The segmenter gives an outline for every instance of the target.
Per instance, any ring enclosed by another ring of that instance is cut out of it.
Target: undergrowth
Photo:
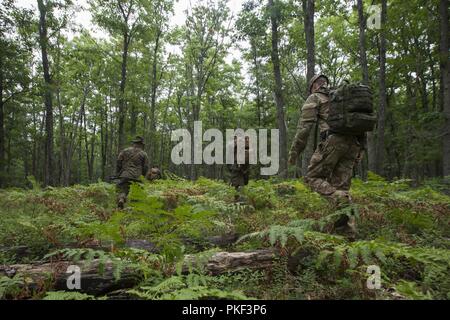
[[[115,279],[119,279],[126,268],[131,268],[141,275],[141,283],[126,291],[127,297],[136,299],[450,299],[450,198],[446,193],[448,186],[436,180],[426,182],[422,187],[411,187],[411,180],[389,182],[371,173],[368,181],[353,180],[351,192],[354,204],[339,211],[318,194],[311,191],[299,180],[285,181],[269,180],[251,181],[243,190],[241,203],[234,203],[235,190],[223,182],[201,178],[195,182],[178,179],[133,185],[125,211],[115,209],[115,186],[106,183],[60,188],[40,188],[36,182],[31,190],[13,189],[0,191],[0,265],[61,260],[97,264],[99,273],[104,272],[105,266],[112,266]],[[248,251],[264,249],[274,250],[276,258],[270,268],[236,270],[212,276],[204,266],[217,251]],[[0,271],[0,298],[19,299],[26,297],[23,287],[24,279],[21,275],[12,276]],[[354,242],[333,233],[331,226],[342,215],[354,215],[359,229]],[[47,291],[33,298],[73,300],[106,299],[104,295],[96,297],[82,292],[60,291]],[[221,249],[207,243],[208,237],[238,233],[240,240]],[[381,272],[381,289],[369,289],[367,267],[377,265]],[[136,238],[149,246],[144,248],[129,248]],[[187,257],[195,256],[196,264],[186,264]]]

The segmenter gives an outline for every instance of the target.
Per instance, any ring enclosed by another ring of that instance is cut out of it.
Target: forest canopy
[[[63,186],[109,179],[113,174],[118,153],[136,134],[144,137],[151,164],[192,179],[199,177],[224,178],[225,173],[221,165],[176,166],[170,161],[171,131],[181,128],[192,129],[194,121],[202,121],[205,129],[247,128],[276,128],[280,130],[280,173],[291,177],[304,174],[317,141],[313,136],[297,167],[287,169],[287,147],[293,139],[302,104],[307,99],[307,82],[315,72],[326,74],[334,87],[346,80],[370,85],[374,93],[378,121],[374,132],[369,135],[366,157],[355,173],[365,179],[368,169],[389,179],[408,178],[420,181],[427,177],[450,175],[448,17],[448,1],[387,1],[316,1],[308,0],[246,1],[204,0],[200,1],[142,0],[117,1],[95,0],[84,1],[54,0],[24,1],[2,0],[0,10],[0,186],[30,186],[26,177],[31,176],[46,185]],[[257,179],[259,169],[251,173]]]

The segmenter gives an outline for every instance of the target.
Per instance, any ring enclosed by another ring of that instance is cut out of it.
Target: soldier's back
[[[128,147],[120,153],[119,157],[122,161],[122,171],[120,174],[120,178],[137,179],[143,174],[145,161],[146,161],[147,155],[145,151],[139,148],[135,147]]]

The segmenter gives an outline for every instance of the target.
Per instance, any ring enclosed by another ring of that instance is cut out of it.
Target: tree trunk
[[[156,128],[156,98],[157,90],[159,83],[157,75],[158,55],[160,44],[160,38],[162,34],[162,30],[158,29],[156,33],[155,46],[154,44],[153,56],[151,77],[152,81],[151,88],[151,93],[150,116],[150,122],[148,148],[150,159],[151,164],[153,164],[153,156],[155,149],[154,144],[156,140],[154,139]]]
[[[52,92],[52,82],[50,74],[47,47],[48,43],[47,26],[46,16],[47,12],[47,6],[43,4],[43,0],[37,0],[40,14],[39,27],[39,38],[41,50],[42,62],[45,82],[44,93],[46,111],[45,128],[46,135],[45,144],[45,162],[44,185],[53,185],[53,117]]]
[[[440,59],[441,81],[441,87],[443,91],[442,108],[444,114],[445,122],[443,140],[443,176],[450,176],[450,74],[449,51],[449,17],[448,12],[449,4],[449,0],[440,0],[440,14],[441,18],[440,25]]]
[[[314,26],[314,15],[315,9],[314,0],[303,0],[302,2],[304,18],[304,23],[305,37],[307,48],[307,73],[306,77],[307,83],[306,92],[306,96],[309,96],[310,94],[308,86],[310,79],[314,76],[315,72],[315,44],[314,33],[315,35]],[[314,147],[315,135],[316,129],[314,129],[308,138],[307,144],[302,154],[302,175],[305,176],[306,175],[310,160],[314,151]]]
[[[4,173],[5,151],[5,142],[4,121],[4,113],[3,90],[3,61],[1,55],[0,57],[0,188],[4,186],[5,172]]]
[[[364,9],[362,0],[357,0],[358,19],[359,25],[359,45],[360,61],[362,76],[362,84],[369,85],[369,78],[367,57],[366,46],[366,36],[365,32],[366,24],[366,19],[364,16]],[[367,155],[369,170],[373,166],[373,162],[372,164],[374,150],[372,132],[369,132],[366,138],[367,139],[366,144],[368,147],[368,157]],[[367,179],[367,167],[365,167],[364,163],[360,162],[358,166],[358,171],[360,171],[362,179],[365,180]]]
[[[278,44],[279,39],[278,31],[279,17],[280,13],[278,8],[274,5],[274,0],[269,0],[269,9],[271,13],[271,21],[272,41],[271,60],[272,60],[275,85],[274,90],[275,102],[277,110],[277,121],[279,132],[280,165],[279,170],[280,176],[287,177],[287,131],[285,121],[285,116],[283,96],[282,87],[283,87],[280,66]]]
[[[378,119],[377,134],[376,157],[376,173],[380,175],[384,175],[384,164],[385,144],[384,137],[385,131],[386,109],[387,105],[386,82],[386,36],[387,6],[387,0],[382,0],[381,19],[380,45],[379,62],[380,67],[379,72],[379,102]]]
[[[126,111],[125,94],[127,71],[127,66],[129,43],[129,36],[127,32],[124,32],[123,37],[123,50],[122,54],[121,77],[120,86],[118,110],[119,114],[118,123],[119,126],[118,131],[118,153],[122,150],[125,144],[125,119]]]
[[[11,277],[17,274],[27,276],[27,282],[22,285],[24,294],[22,298],[30,297],[34,291],[43,290],[42,285],[46,283],[48,285],[47,289],[54,291],[68,291],[67,284],[70,280],[71,273],[66,273],[70,265],[76,265],[80,267],[80,292],[98,296],[120,289],[132,288],[144,279],[142,272],[131,265],[126,267],[120,271],[120,277],[118,280],[115,276],[116,267],[112,261],[103,262],[103,272],[99,272],[101,264],[100,260],[95,259],[91,261],[80,261],[76,263],[67,261],[61,261],[39,264],[20,264],[5,266],[7,265],[0,266],[0,275]],[[276,257],[275,251],[268,249],[245,252],[219,252],[214,254],[206,261],[199,259],[193,255],[186,255],[181,273],[188,274],[191,267],[203,265],[207,273],[215,275],[246,269],[262,269],[272,267]]]

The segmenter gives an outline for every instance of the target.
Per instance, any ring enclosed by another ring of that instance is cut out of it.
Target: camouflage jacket
[[[320,88],[320,89],[308,97],[303,106],[301,116],[298,123],[297,130],[290,152],[291,155],[297,155],[301,153],[306,146],[309,134],[314,125],[317,123],[321,133],[327,131],[329,128],[327,121],[329,109],[329,96],[328,91],[324,88]]]
[[[119,155],[117,161],[117,166],[116,170],[118,178],[125,178],[138,180],[141,175],[146,176],[148,169],[148,157],[146,152],[139,148],[134,147],[130,147],[123,150]]]

